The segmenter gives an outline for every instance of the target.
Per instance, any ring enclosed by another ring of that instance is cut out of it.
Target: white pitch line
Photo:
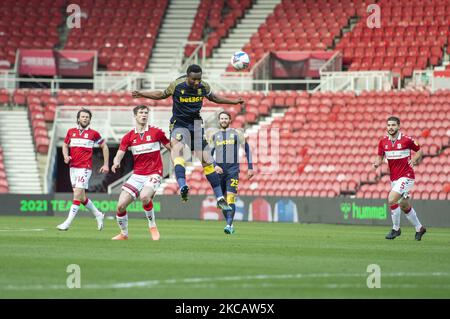
[[[119,289],[142,288],[150,288],[186,284],[194,284],[193,286],[210,283],[213,284],[216,282],[233,282],[257,280],[290,279],[323,278],[362,277],[367,277],[368,273],[321,273],[303,274],[300,273],[296,274],[287,274],[271,275],[267,274],[240,276],[208,277],[197,277],[176,279],[154,280],[105,284],[81,284],[81,289]],[[19,286],[9,285],[0,287],[0,290],[58,290],[69,289],[64,285],[47,285]],[[416,273],[398,272],[396,273],[382,273],[381,277],[424,277],[428,276],[437,277],[449,277],[450,273],[441,272],[421,273]],[[348,288],[357,287],[361,287],[357,285],[332,284],[310,284],[316,287],[320,287],[333,289],[348,286]],[[418,288],[419,286],[407,284],[391,285],[382,283],[382,287],[390,288]],[[440,287],[450,287],[446,285],[436,285]],[[428,286],[421,283],[420,287]],[[301,287],[302,283],[298,285]]]
[[[0,229],[0,232],[19,232],[36,231],[44,231],[47,229],[41,229],[37,228],[33,229],[20,228],[16,228],[14,229]]]
[[[318,284],[302,283],[298,283],[300,284],[295,284],[295,288],[315,288],[338,289],[352,289],[356,288],[363,289],[368,289],[367,285],[361,284],[344,284],[336,283]],[[414,284],[385,284],[381,283],[381,288],[388,289],[397,289],[401,288],[414,289],[422,288],[445,289],[450,289],[450,284],[446,285],[438,284],[434,285]],[[262,283],[258,284],[243,284],[239,287],[246,288],[277,288],[287,287],[284,285],[269,283]]]

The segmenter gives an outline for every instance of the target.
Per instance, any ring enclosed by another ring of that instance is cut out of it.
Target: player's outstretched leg
[[[112,238],[112,240],[127,240],[128,238],[128,216],[126,210],[124,211],[120,211],[118,210],[116,215],[116,219],[119,227],[121,231],[120,234],[119,234]]]
[[[402,211],[405,213],[406,217],[415,228],[416,231],[415,236],[415,240],[420,241],[421,241],[422,237],[426,232],[427,231],[425,227],[421,224],[413,207],[409,205],[409,207]]]
[[[68,216],[65,221],[57,226],[57,229],[64,231],[68,230],[75,217],[78,212],[80,205],[80,201],[78,200],[73,200],[73,204],[71,206]]]
[[[227,201],[230,207],[231,207],[231,211],[226,212],[226,220],[227,224],[225,228],[224,227],[224,232],[227,234],[232,234],[235,232],[233,224],[234,217],[236,209],[235,202],[235,198],[236,194],[232,193],[228,193],[230,194],[227,194]]]
[[[401,235],[400,223],[400,219],[401,211],[398,203],[390,206],[391,212],[391,216],[393,224],[393,228],[391,230],[386,236],[385,238],[389,240],[395,239],[397,237]]]
[[[385,237],[386,239],[391,240],[401,235],[400,224],[401,207],[400,207],[399,203],[402,203],[402,194],[396,191],[392,190],[391,190],[388,196],[388,203],[391,209],[391,215],[393,224],[393,228],[391,230]]]
[[[217,207],[225,211],[231,211],[231,208],[226,201],[223,195],[223,194],[220,183],[220,179],[217,173],[215,172],[213,164],[207,164],[202,168],[204,169],[204,173],[212,188],[217,199]]]
[[[134,194],[133,196],[126,191],[123,190],[120,195],[118,201],[116,219],[119,227],[121,231],[118,235],[112,238],[112,240],[127,240],[128,238],[128,218],[127,214],[126,209],[130,203],[134,201]]]
[[[153,203],[151,199],[148,203],[149,204],[144,205],[144,209],[146,217],[147,217],[149,229],[152,239],[156,241],[160,239],[160,234],[157,227],[156,222],[153,206]]]
[[[187,184],[186,185],[185,166],[185,162],[184,158],[180,156],[181,157],[176,157],[174,160],[174,166],[175,174],[177,181],[178,184],[180,188],[180,194],[183,202],[185,202],[188,200],[188,196],[189,188]]]
[[[99,211],[96,207],[91,200],[86,197],[85,196],[85,201],[81,203],[95,216],[97,223],[97,228],[100,232],[103,229],[104,225],[104,220],[105,214]]]

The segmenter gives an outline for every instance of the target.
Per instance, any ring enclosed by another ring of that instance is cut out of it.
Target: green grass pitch
[[[105,230],[98,232],[94,218],[78,217],[68,232],[57,231],[55,226],[62,221],[62,217],[0,217],[0,298],[232,298],[450,298],[450,230],[442,228],[430,228],[421,242],[414,241],[414,229],[409,225],[402,225],[402,236],[392,241],[383,239],[390,227],[306,224],[258,223],[236,223],[236,233],[230,236],[223,233],[223,222],[157,220],[162,238],[158,243],[151,240],[145,219],[129,219],[129,241],[110,241],[119,231],[114,219],[105,220]],[[81,288],[67,289],[67,267],[71,264],[80,265]],[[368,275],[367,267],[371,264],[378,264],[381,270],[381,288],[367,288]]]

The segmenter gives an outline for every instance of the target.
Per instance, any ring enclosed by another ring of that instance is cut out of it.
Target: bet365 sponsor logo
[[[379,220],[383,220],[387,218],[387,204],[369,206],[371,205],[361,205],[363,206],[358,205],[354,202],[344,202],[339,205],[342,215],[343,213],[344,220],[352,219],[367,220],[372,220],[374,219]]]

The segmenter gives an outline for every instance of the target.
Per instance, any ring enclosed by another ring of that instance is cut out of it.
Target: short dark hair
[[[388,121],[396,121],[399,126],[400,124],[400,119],[398,117],[394,116],[390,116],[387,120]]]
[[[142,109],[144,109],[149,110],[148,106],[144,105],[139,105],[137,106],[133,109],[134,116],[135,115],[137,115],[138,111]]]
[[[90,110],[83,108],[77,112],[77,121],[79,120],[81,113],[85,113],[89,114],[90,119],[92,119],[92,112]]]
[[[221,111],[218,115],[218,119],[220,119],[220,116],[223,114],[227,115],[231,121],[232,116],[231,118],[231,114],[225,111]]]
[[[188,68],[187,69],[186,74],[189,75],[191,73],[202,73],[202,69],[199,65],[193,64],[191,66],[190,64]]]

